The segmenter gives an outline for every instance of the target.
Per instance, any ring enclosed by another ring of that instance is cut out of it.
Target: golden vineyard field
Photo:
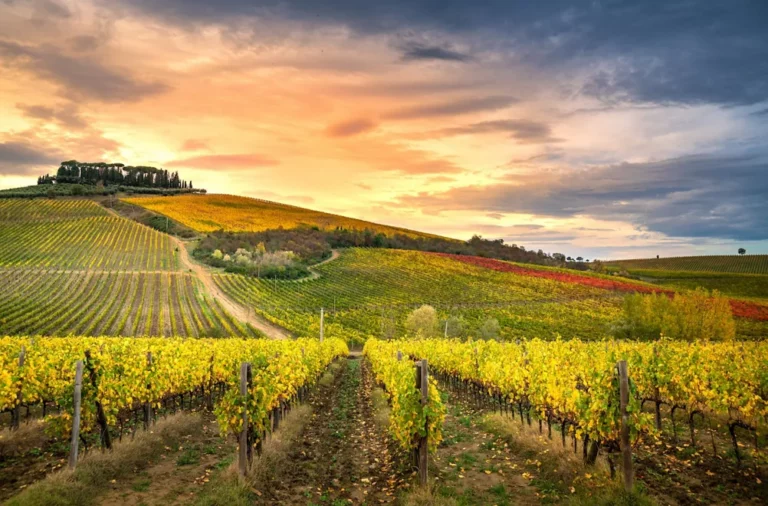
[[[413,237],[431,237],[430,234],[384,225],[265,200],[229,195],[185,195],[170,197],[135,197],[122,199],[125,201],[164,215],[196,231],[204,233],[219,230],[234,232],[256,232],[279,228],[291,229],[303,226],[317,227],[325,230],[339,228],[361,230],[368,229],[388,235],[403,234]]]

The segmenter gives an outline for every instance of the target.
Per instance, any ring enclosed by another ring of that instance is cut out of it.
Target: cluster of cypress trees
[[[121,163],[109,163],[99,162],[95,163],[79,162],[75,160],[71,160],[62,162],[55,176],[46,175],[38,178],[38,184],[69,183],[95,185],[101,182],[104,185],[122,185],[136,187],[166,188],[179,189],[193,189],[192,181],[180,180],[178,172],[171,172],[151,166],[127,166]]]

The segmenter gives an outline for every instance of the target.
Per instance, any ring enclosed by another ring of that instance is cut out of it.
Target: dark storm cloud
[[[761,0],[717,0],[703,1],[681,0],[615,0],[603,2],[575,2],[567,0],[536,2],[525,0],[479,0],[472,2],[461,0],[394,0],[386,2],[361,2],[357,0],[264,0],[257,2],[246,0],[137,0],[130,2],[145,11],[176,23],[225,23],[242,16],[289,19],[310,24],[342,24],[361,34],[397,34],[427,29],[458,37],[475,36],[489,47],[508,50],[524,61],[556,71],[587,67],[589,62],[607,63],[589,78],[581,91],[604,100],[645,103],[712,103],[734,105],[753,104],[768,98],[768,31],[764,28],[768,15],[768,2]],[[438,47],[425,46],[415,52],[415,56],[458,57]]]
[[[34,167],[45,165],[51,165],[56,164],[61,160],[57,156],[53,156],[49,151],[41,149],[37,149],[33,146],[24,142],[12,141],[7,142],[0,142],[0,175],[27,175],[35,172]]]
[[[0,40],[0,62],[23,69],[63,88],[64,95],[77,99],[92,99],[107,102],[135,101],[145,97],[166,91],[169,86],[156,82],[145,82],[134,79],[123,70],[110,68],[94,60],[67,56],[51,46],[42,46],[36,47]]]
[[[471,60],[471,56],[446,48],[438,46],[413,43],[401,47],[402,54],[402,58],[407,61],[414,60],[437,60],[465,62]]]
[[[485,111],[490,111],[502,109],[517,102],[516,98],[508,96],[486,96],[488,97],[468,98],[407,107],[402,109],[396,110],[386,115],[386,118],[393,119],[417,119],[447,116],[453,116]]]
[[[768,157],[759,155],[736,156],[691,156],[654,163],[622,164],[597,169],[522,176],[510,175],[507,182],[493,185],[460,187],[439,193],[423,193],[401,197],[398,202],[431,213],[454,210],[466,210],[490,213],[523,213],[559,217],[582,215],[610,220],[629,221],[648,230],[678,237],[711,237],[741,240],[766,240],[768,236]]]

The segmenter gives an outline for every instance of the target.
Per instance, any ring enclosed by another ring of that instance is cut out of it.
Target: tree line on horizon
[[[65,183],[93,185],[102,184],[106,186],[113,185],[120,185],[134,187],[177,189],[194,189],[192,181],[182,180],[177,172],[170,172],[164,169],[150,166],[127,166],[121,163],[89,162],[79,162],[75,160],[61,162],[55,177],[48,174],[38,177],[38,185],[44,184]]]

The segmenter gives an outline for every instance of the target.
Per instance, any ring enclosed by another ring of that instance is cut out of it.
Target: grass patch
[[[178,457],[176,462],[178,466],[197,465],[200,461],[200,452],[197,448],[193,447],[184,450],[182,454]]]
[[[6,503],[10,506],[31,506],[46,505],[65,506],[88,505],[96,503],[99,495],[113,479],[117,480],[132,476],[137,469],[143,469],[150,465],[152,458],[163,452],[164,448],[188,434],[201,430],[202,421],[199,415],[180,413],[159,421],[150,432],[138,432],[134,440],[115,444],[111,452],[92,451],[78,462],[77,468],[73,471],[66,470],[51,474],[44,479],[34,484]]]
[[[151,484],[151,479],[147,477],[143,477],[136,481],[131,485],[131,489],[136,492],[147,492]]]

